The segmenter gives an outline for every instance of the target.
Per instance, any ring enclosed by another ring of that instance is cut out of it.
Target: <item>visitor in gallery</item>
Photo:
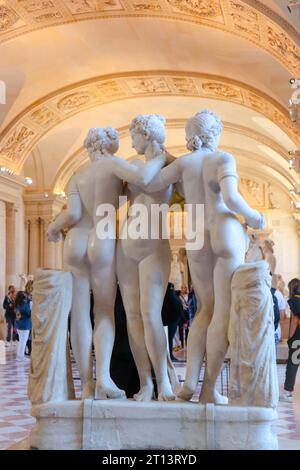
[[[279,287],[282,283],[283,281],[281,276],[273,273],[272,278],[272,287],[275,287],[275,295],[277,299],[280,316],[280,320],[277,328],[275,331],[275,335],[277,336],[278,342],[279,343],[281,339],[281,330],[280,321],[286,320],[286,308],[287,306],[285,298],[283,294],[279,289]]]
[[[170,357],[173,362],[182,362],[174,356],[173,351],[173,341],[180,319],[184,316],[182,304],[174,288],[174,284],[169,281],[167,288],[163,304],[162,311],[162,317],[163,325],[168,327],[168,346]]]
[[[192,322],[197,311],[197,300],[192,284],[190,284],[189,295],[188,293],[189,312],[189,316],[190,326]]]
[[[5,318],[7,325],[7,333],[6,340],[9,344],[11,341],[16,341],[16,332],[15,328],[16,314],[15,310],[16,292],[14,285],[10,285],[8,289],[8,292],[4,299],[3,304],[3,308],[5,311]]]
[[[294,278],[288,283],[289,293],[289,298],[288,302],[291,312],[288,344],[289,352],[286,369],[286,374],[283,392],[280,397],[281,401],[293,402],[293,393],[299,362],[300,329],[300,279]]]
[[[183,315],[180,320],[179,325],[179,334],[182,347],[183,348],[185,347],[187,340],[189,329],[190,320],[189,311],[189,294],[188,290],[186,286],[182,286],[179,297],[181,301],[183,309]]]
[[[278,300],[276,294],[276,289],[275,287],[271,287],[271,292],[273,301],[274,319],[275,342],[276,353],[277,351],[277,349],[280,338],[278,329],[280,328],[280,316],[279,305]]]
[[[31,317],[32,301],[33,281],[28,281],[25,287],[25,291],[20,291],[17,293],[15,305],[16,309],[16,326],[19,338],[19,342],[17,352],[17,361],[22,362],[25,356],[25,349],[32,327]]]
[[[115,337],[110,366],[110,373],[112,379],[118,387],[126,392],[127,398],[132,398],[140,390],[140,385],[139,376],[129,344],[126,319],[126,315],[119,286],[118,285],[114,309],[115,323]]]

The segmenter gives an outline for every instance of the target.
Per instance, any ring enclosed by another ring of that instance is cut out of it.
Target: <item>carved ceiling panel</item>
[[[300,144],[300,129],[298,125],[291,122],[287,112],[280,104],[259,91],[244,84],[219,77],[200,74],[169,72],[135,72],[122,75],[114,75],[107,77],[97,77],[86,82],[72,85],[43,98],[25,110],[3,131],[0,143],[0,163],[13,164],[16,171],[20,170],[27,156],[36,143],[52,128],[61,122],[78,113],[90,108],[114,101],[147,96],[186,96],[207,98],[227,101],[240,104],[260,113],[275,123],[298,145]]]
[[[148,16],[197,23],[216,28],[238,35],[264,49],[279,60],[294,76],[300,73],[300,50],[298,45],[300,41],[300,35],[283,19],[260,3],[261,8],[257,8],[258,2],[253,2],[253,6],[249,5],[250,1],[246,4],[241,0],[5,0],[0,6],[0,43],[41,28],[62,24],[97,18],[144,17]]]

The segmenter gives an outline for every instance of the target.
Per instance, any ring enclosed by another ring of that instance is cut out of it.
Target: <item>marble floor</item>
[[[0,341],[0,450],[25,448],[22,444],[29,434],[36,421],[30,415],[30,403],[27,397],[27,387],[29,367],[29,359],[25,358],[24,362],[20,363],[16,361],[16,344],[12,343],[8,346],[5,346],[4,342]],[[294,403],[284,403],[280,402],[278,408],[278,419],[274,427],[274,431],[278,436],[280,449],[300,450],[300,374],[299,372],[296,386]],[[223,375],[219,377],[218,384],[219,390],[226,394],[227,385],[226,372],[224,368]],[[184,381],[185,371],[185,363],[176,363],[175,365],[179,377]],[[73,373],[75,380],[76,396],[80,397],[80,384],[75,366],[73,363]],[[284,380],[285,366],[281,364],[277,365],[278,371],[279,383],[282,384]],[[178,352],[178,357],[183,356]]]

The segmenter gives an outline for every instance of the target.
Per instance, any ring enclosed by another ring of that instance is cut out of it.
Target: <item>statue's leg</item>
[[[94,396],[94,388],[92,364],[92,327],[90,319],[90,291],[89,270],[86,255],[87,251],[88,235],[87,231],[75,228],[69,232],[64,245],[64,262],[66,266],[72,273],[73,282],[72,295],[71,326],[71,342],[73,354],[78,368],[82,386],[82,399],[89,398]]]
[[[184,400],[190,400],[195,392],[199,380],[201,368],[206,350],[207,330],[212,317],[214,305],[213,274],[213,253],[209,245],[204,246],[200,252],[196,254],[191,254],[188,259],[192,282],[197,298],[198,309],[191,326],[188,337],[187,346],[187,366],[185,383],[182,389],[178,395],[178,397]]]
[[[175,399],[169,378],[167,366],[167,356],[168,352],[167,345],[167,341],[162,322],[161,314],[163,302],[167,286],[170,270],[170,254],[165,244],[160,249],[140,262],[139,269],[140,290],[141,302],[141,309],[144,327],[146,345],[156,377],[158,392],[158,399],[166,401]]]
[[[91,266],[91,281],[94,299],[94,344],[96,360],[96,382],[95,399],[118,398],[125,398],[125,392],[119,389],[110,377],[110,364],[115,336],[114,305],[115,305],[117,283],[116,278],[115,249],[115,240],[98,240],[93,233],[90,240],[88,255]]]
[[[153,397],[154,388],[151,371],[151,366],[145,342],[144,329],[140,308],[140,293],[139,284],[138,263],[130,259],[124,255],[121,245],[119,243],[117,251],[117,271],[120,288],[123,302],[126,313],[128,336],[130,346],[139,375],[140,385],[140,391],[133,397],[137,401],[150,401]]]
[[[207,336],[207,361],[203,386],[201,391],[200,400],[201,404],[210,402],[218,404],[222,404],[227,403],[227,399],[218,393],[215,388],[217,378],[220,372],[228,347],[228,331],[231,303],[231,285],[232,275],[239,266],[244,263],[246,248],[246,241],[244,229],[236,219],[228,218],[223,218],[216,225],[212,235],[212,244],[217,259],[214,271],[214,281],[215,301],[213,317],[208,329]]]

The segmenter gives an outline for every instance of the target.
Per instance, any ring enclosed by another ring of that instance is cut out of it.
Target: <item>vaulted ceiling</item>
[[[130,120],[138,113],[160,113],[167,117],[167,146],[179,152],[184,143],[184,122],[191,115],[205,107],[212,109],[220,115],[225,124],[221,145],[236,154],[242,172],[261,178],[265,177],[287,193],[299,177],[287,168],[288,151],[300,146],[300,130],[298,125],[290,122],[287,107],[291,92],[289,78],[300,75],[300,28],[294,18],[287,13],[285,2],[246,0],[3,0],[0,3],[0,79],[5,81],[7,89],[7,105],[0,105],[0,163],[19,173],[33,178],[32,191],[63,191],[72,173],[86,163],[86,156],[82,148],[83,139],[90,127],[111,125],[119,129],[121,138],[120,155],[129,158],[133,155],[128,130]]]

